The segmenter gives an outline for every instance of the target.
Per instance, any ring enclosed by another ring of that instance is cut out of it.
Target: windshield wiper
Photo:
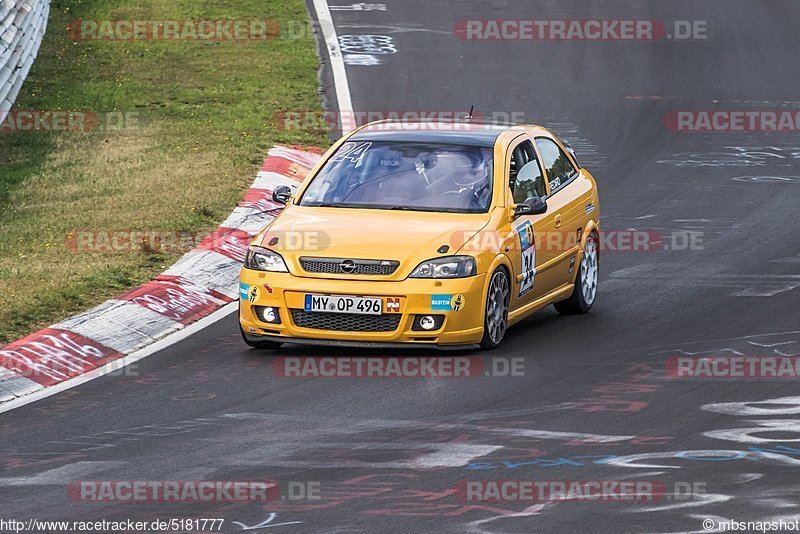
[[[318,207],[333,208],[352,207],[345,204],[339,203],[324,202],[321,202],[317,203],[309,204],[306,206],[311,207]]]
[[[368,204],[334,203],[324,202],[307,205],[311,207],[340,208],[369,209],[374,209],[398,211],[432,212],[438,212],[459,213],[458,210],[432,208],[424,207],[414,207],[403,205],[390,205]]]

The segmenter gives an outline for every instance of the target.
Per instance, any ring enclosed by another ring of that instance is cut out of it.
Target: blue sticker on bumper
[[[431,311],[452,311],[451,303],[452,295],[450,294],[440,294],[436,295],[431,295]]]

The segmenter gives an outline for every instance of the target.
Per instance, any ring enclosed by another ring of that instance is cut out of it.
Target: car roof
[[[493,147],[498,137],[503,133],[510,130],[526,131],[526,127],[514,125],[507,125],[471,122],[417,121],[411,122],[389,121],[378,121],[366,125],[352,134],[348,139],[354,141],[377,141],[422,142],[476,146],[489,148]]]

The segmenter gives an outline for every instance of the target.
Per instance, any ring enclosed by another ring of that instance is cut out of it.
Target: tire
[[[255,341],[248,339],[240,324],[240,332],[244,343],[253,348],[265,350],[276,350],[280,349],[283,343],[270,341],[265,340]]]
[[[507,271],[499,267],[492,275],[487,293],[484,317],[484,333],[480,345],[483,350],[493,350],[500,346],[508,326],[508,317],[510,290],[510,285]]]
[[[592,233],[587,237],[572,294],[568,299],[553,304],[555,308],[560,314],[581,314],[589,312],[595,302],[598,284],[599,254],[596,234]]]

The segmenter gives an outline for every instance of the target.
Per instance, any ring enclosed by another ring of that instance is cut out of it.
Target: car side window
[[[522,167],[517,175],[516,186],[513,191],[514,203],[521,203],[531,197],[544,197],[546,193],[545,181],[538,163],[535,159]]]
[[[542,158],[542,162],[548,177],[551,194],[577,175],[577,171],[565,153],[556,143],[548,138],[536,138],[536,144]]]
[[[509,184],[515,203],[523,202],[528,198],[535,196],[545,196],[546,190],[543,177],[540,170],[531,141],[525,140],[517,144],[511,152],[509,179]]]

